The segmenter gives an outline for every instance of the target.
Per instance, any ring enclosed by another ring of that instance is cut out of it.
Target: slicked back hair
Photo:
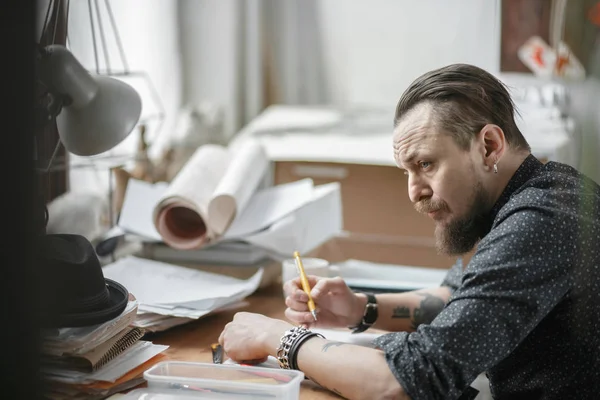
[[[434,113],[433,117],[436,127],[452,135],[459,147],[465,150],[469,149],[473,138],[486,124],[495,124],[503,130],[507,143],[514,149],[530,151],[530,146],[518,128],[515,121],[515,106],[505,85],[498,79],[488,72],[478,67],[467,64],[452,64],[426,73],[415,80],[405,91],[397,104],[393,126],[397,126],[401,119],[416,106],[425,103],[431,104]]]

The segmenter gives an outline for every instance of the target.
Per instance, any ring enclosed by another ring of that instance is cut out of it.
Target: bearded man
[[[494,399],[597,399],[600,391],[600,186],[571,167],[555,162],[541,163],[530,151],[530,147],[515,122],[515,107],[505,86],[493,75],[473,65],[454,64],[426,73],[411,84],[399,100],[394,121],[393,145],[396,162],[408,175],[408,195],[418,211],[434,219],[437,248],[445,254],[462,255],[476,248],[467,266],[459,260],[450,270],[440,287],[403,293],[385,294],[353,293],[341,278],[310,277],[311,294],[318,307],[318,321],[313,320],[299,278],[285,283],[288,323],[252,313],[237,313],[218,339],[232,360],[262,359],[268,355],[276,356],[284,368],[297,368],[319,384],[349,399],[454,399],[474,397],[470,385],[480,373],[486,373]],[[373,326],[390,332],[376,339],[374,348],[331,342],[309,330],[313,327],[347,327],[358,333]]]

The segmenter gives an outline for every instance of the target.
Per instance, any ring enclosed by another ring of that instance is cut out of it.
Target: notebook
[[[86,372],[93,372],[99,369],[141,339],[145,333],[143,329],[138,327],[127,327],[109,339],[90,350],[82,354],[56,357],[52,356],[43,357],[42,362],[47,366],[56,367]]]

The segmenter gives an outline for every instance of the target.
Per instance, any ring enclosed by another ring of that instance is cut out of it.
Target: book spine
[[[100,359],[97,363],[92,366],[92,371],[96,371],[127,349],[137,342],[144,334],[144,330],[141,328],[135,327],[130,331],[128,332],[111,347]]]

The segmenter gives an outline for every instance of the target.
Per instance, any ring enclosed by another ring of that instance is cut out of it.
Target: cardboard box
[[[335,181],[340,182],[343,214],[343,230],[354,233],[427,238],[433,238],[434,222],[426,216],[417,212],[408,196],[408,178],[401,169],[394,166],[340,163],[284,161],[275,161],[274,166],[274,184],[281,184],[305,178],[312,178],[315,184],[321,184]]]

